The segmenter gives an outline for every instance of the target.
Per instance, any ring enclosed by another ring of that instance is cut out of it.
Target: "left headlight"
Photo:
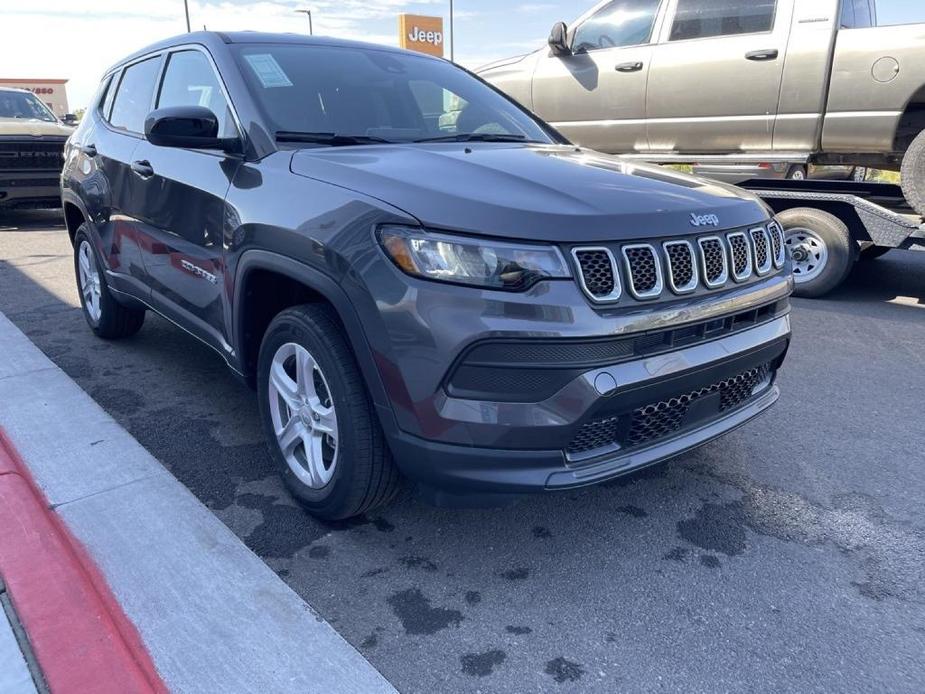
[[[406,274],[426,279],[510,291],[525,291],[541,280],[571,278],[571,273],[560,251],[554,246],[525,245],[478,238],[432,233],[413,228],[389,226],[379,229],[378,239],[387,256]]]

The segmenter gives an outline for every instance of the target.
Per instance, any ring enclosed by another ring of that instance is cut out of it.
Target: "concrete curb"
[[[0,362],[0,424],[21,456],[32,478],[63,527],[81,544],[138,633],[161,679],[171,691],[194,692],[395,692],[389,683],[348,643],[287,586],[182,485],[66,375],[49,360],[0,313],[0,349],[6,358]]]

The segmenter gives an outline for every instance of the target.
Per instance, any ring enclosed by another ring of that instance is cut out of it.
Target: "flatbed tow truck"
[[[756,194],[772,208],[783,227],[792,260],[797,296],[820,297],[835,289],[846,279],[855,262],[873,259],[895,249],[925,251],[925,221],[909,207],[899,186],[891,184],[847,181],[752,179],[737,185]]]

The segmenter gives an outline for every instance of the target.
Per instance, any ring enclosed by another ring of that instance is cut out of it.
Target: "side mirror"
[[[218,119],[211,110],[198,106],[177,106],[158,109],[149,114],[145,121],[145,136],[151,144],[164,147],[234,151],[239,147],[239,141],[235,138],[218,138]]]
[[[72,113],[66,113],[63,117],[62,121],[67,125],[75,125],[78,123],[78,119],[76,115]]]
[[[567,25],[563,22],[557,22],[552,28],[549,36],[548,43],[551,49],[551,54],[555,56],[570,55],[572,52],[568,40],[568,30]]]

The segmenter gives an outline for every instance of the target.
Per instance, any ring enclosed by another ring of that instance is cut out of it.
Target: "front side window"
[[[669,40],[673,41],[768,32],[773,29],[776,6],[776,0],[678,0],[676,13]]]
[[[650,41],[659,5],[659,0],[616,0],[603,7],[581,24],[576,31],[573,41],[573,50],[580,52],[644,44]]]
[[[56,122],[56,118],[41,100],[33,94],[25,91],[12,91],[0,90],[0,119],[14,119],[39,120],[49,122]]]
[[[125,69],[114,98],[109,121],[113,127],[131,132],[140,134],[144,132],[144,122],[150,111],[160,59],[156,57],[131,65]]]
[[[381,50],[309,45],[250,44],[233,47],[240,70],[249,89],[270,127],[277,133],[326,133],[401,142],[465,135],[501,135],[532,141],[550,142],[551,138],[538,122],[503,96],[451,63],[424,56],[410,55]]]
[[[207,108],[217,117],[219,125],[218,137],[234,137],[236,133],[228,105],[216,74],[206,56],[198,51],[191,50],[171,54],[164,76],[157,104],[157,108],[180,106],[199,106]]]

